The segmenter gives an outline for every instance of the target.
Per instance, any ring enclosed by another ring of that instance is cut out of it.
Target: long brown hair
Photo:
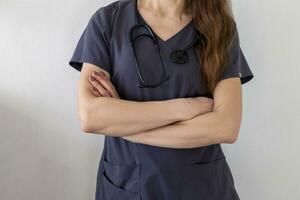
[[[201,64],[202,82],[206,87],[209,96],[213,96],[213,92],[220,77],[228,63],[229,59],[229,46],[233,39],[235,23],[232,11],[231,4],[230,0],[185,0],[185,10],[191,13],[194,19],[195,25],[199,33],[203,45],[198,46],[197,55]]]

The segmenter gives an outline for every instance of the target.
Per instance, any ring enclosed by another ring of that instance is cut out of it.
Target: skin
[[[96,65],[84,63],[80,74],[78,97],[78,115],[80,119],[81,127],[84,132],[96,133],[114,136],[122,136],[134,134],[173,123],[178,121],[190,119],[195,116],[204,113],[209,112],[212,108],[213,101],[207,97],[182,98],[160,101],[147,101],[141,102],[124,100],[119,98],[115,88],[111,82],[109,74]],[[108,79],[102,78],[96,75],[93,71],[98,72],[103,72],[108,75]],[[96,94],[91,88],[92,84],[97,90]],[[91,80],[91,76],[97,80]]]
[[[148,24],[153,30],[159,38],[165,41],[172,37],[176,33],[188,24],[192,19],[192,15],[184,12],[183,8],[184,4],[184,0],[138,0],[138,8],[139,12]]]
[[[120,137],[132,142],[170,148],[191,148],[209,145],[219,143],[233,143],[237,140],[241,122],[242,112],[242,91],[240,77],[232,77],[220,81],[217,85],[213,95],[213,99],[204,97],[190,98],[181,98],[162,101],[135,102],[120,99],[115,88],[110,80],[110,74],[101,68],[90,63],[84,63],[81,73],[79,82],[78,105],[78,114],[80,119],[82,130],[88,133],[93,133]],[[187,14],[182,13],[182,0],[140,0],[138,5],[140,13],[157,34],[161,38],[165,40],[171,37],[189,22],[190,18]],[[103,72],[107,78],[95,74],[94,71],[99,72]],[[90,77],[95,77],[92,81]]]

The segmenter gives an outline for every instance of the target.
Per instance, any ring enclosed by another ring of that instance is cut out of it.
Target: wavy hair
[[[220,77],[227,65],[229,61],[229,47],[233,39],[236,24],[235,23],[230,0],[185,0],[185,8],[184,8],[187,12],[191,13],[194,19],[195,25],[201,39],[201,44],[197,48],[197,56],[201,65],[202,70],[199,71],[202,73],[203,80],[202,85],[203,83],[208,91],[208,95],[213,96],[213,92]]]

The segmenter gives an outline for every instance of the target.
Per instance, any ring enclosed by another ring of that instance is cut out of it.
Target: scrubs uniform
[[[190,149],[178,149],[166,148],[130,142],[119,137],[105,136],[103,153],[99,163],[96,190],[96,200],[238,200],[239,197],[235,188],[232,174],[219,143]],[[129,36],[130,28],[141,20],[145,22],[136,8],[136,0],[119,0],[99,8],[91,17],[78,42],[69,64],[77,70],[81,71],[82,63],[85,62],[97,65],[111,74],[111,79],[121,99],[137,101],[147,101],[164,100],[176,98],[206,96],[207,91],[201,82],[202,78],[200,74],[201,66],[198,62],[194,48],[188,50],[189,60],[184,64],[176,64],[172,62],[169,56],[173,50],[185,48],[196,37],[196,29],[192,21],[170,38],[166,40],[157,37],[163,61],[170,78],[159,86],[154,88],[143,88],[137,87],[139,80]],[[252,79],[253,75],[239,45],[237,29],[231,49],[229,66],[223,73],[221,79],[232,77],[240,77],[241,85]],[[141,39],[137,41],[136,49],[138,56],[141,61],[140,67],[150,82],[153,77],[160,77],[162,72],[158,60],[157,53],[154,49],[153,44],[146,39]]]

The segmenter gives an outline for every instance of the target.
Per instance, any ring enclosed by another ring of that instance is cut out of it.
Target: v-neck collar
[[[181,35],[182,34],[191,27],[194,23],[194,19],[191,20],[191,21],[178,31],[167,39],[166,40],[162,39],[159,35],[155,33],[150,25],[148,24],[140,13],[137,6],[138,0],[133,0],[134,8],[134,12],[137,22],[142,23],[150,27],[151,28],[153,33],[159,42],[163,43],[161,44],[166,44],[170,42]]]

